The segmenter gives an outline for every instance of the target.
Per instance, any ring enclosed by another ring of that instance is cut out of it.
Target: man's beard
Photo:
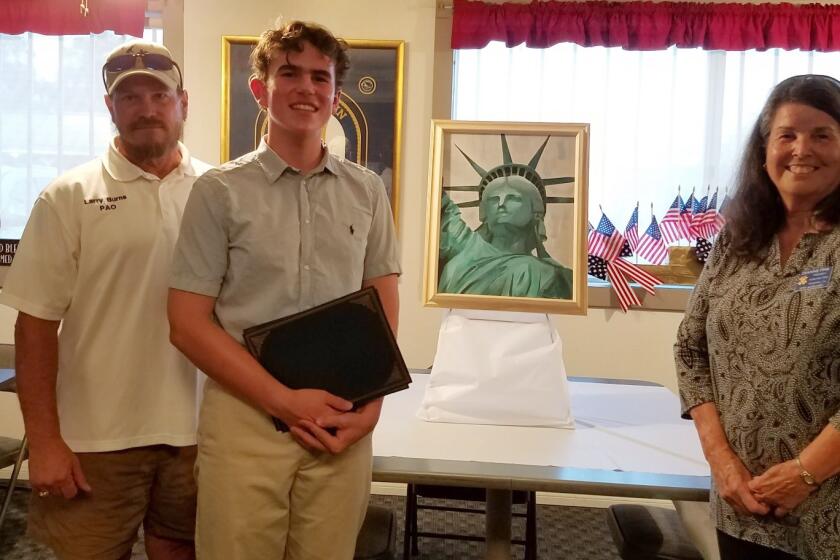
[[[183,121],[179,121],[168,127],[160,121],[153,119],[139,119],[129,125],[129,132],[139,128],[151,126],[158,126],[165,131],[165,139],[158,141],[148,140],[141,143],[133,142],[130,134],[125,134],[119,129],[121,144],[129,160],[135,163],[143,162],[157,159],[165,155],[177,146],[183,127]]]

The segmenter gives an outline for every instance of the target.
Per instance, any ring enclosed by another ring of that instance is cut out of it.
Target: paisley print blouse
[[[840,227],[828,232],[806,234],[781,268],[777,238],[757,262],[748,262],[730,253],[728,234],[724,230],[699,278],[678,332],[675,355],[683,416],[689,418],[688,409],[706,402],[715,402],[730,445],[754,476],[774,465],[795,458],[828,423],[840,431]],[[711,507],[717,528],[735,537],[782,550],[809,560],[840,560],[840,475],[823,482],[819,489],[784,519],[739,515],[712,489]]]

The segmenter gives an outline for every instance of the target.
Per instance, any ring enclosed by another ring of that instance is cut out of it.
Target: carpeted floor
[[[605,509],[539,505],[538,510],[538,557],[542,560],[619,560],[605,521]],[[5,560],[53,560],[54,556],[45,548],[25,537],[25,516],[28,491],[18,489],[13,499],[13,505],[0,532],[0,556]],[[483,557],[484,543],[433,539],[419,539],[420,554],[413,560],[477,560]],[[418,520],[421,530],[460,532],[481,535],[484,530],[484,517],[479,515],[420,510]],[[389,507],[397,513],[398,525],[396,558],[401,558],[404,514],[404,497],[375,495],[371,499],[372,503]],[[524,519],[518,518],[514,520],[514,536],[524,535]],[[139,542],[135,547],[134,560],[146,559]],[[521,546],[513,546],[514,558],[522,558],[523,551]]]

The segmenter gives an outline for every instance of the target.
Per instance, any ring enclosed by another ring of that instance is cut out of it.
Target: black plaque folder
[[[405,389],[412,380],[388,323],[376,290],[372,286],[310,309],[243,330],[243,338],[249,351],[272,376],[291,389],[311,388],[324,390],[352,402],[354,407],[387,394]],[[287,427],[280,420],[274,419],[278,430],[286,431]]]

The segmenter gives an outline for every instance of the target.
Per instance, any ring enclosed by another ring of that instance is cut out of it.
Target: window
[[[111,120],[103,101],[104,91],[100,70],[107,54],[118,45],[134,38],[108,32],[96,35],[66,36],[47,36],[30,33],[15,35],[0,34],[0,104],[0,239],[19,239],[35,200],[44,187],[60,173],[100,155],[106,148],[113,134]],[[144,39],[162,43],[162,29],[146,28]]]
[[[694,188],[701,198],[709,189],[724,192],[732,184],[742,146],[772,86],[795,74],[812,73],[840,76],[840,57],[833,53],[774,50],[737,52],[671,48],[659,51],[627,51],[620,48],[582,47],[565,42],[547,49],[507,48],[500,42],[494,42],[482,49],[456,51],[453,81],[453,118],[464,120],[590,122],[589,218],[596,225],[600,216],[599,204],[617,227],[623,230],[637,201],[640,205],[639,226],[643,232],[650,220],[650,206],[660,220],[679,190],[686,199]]]

